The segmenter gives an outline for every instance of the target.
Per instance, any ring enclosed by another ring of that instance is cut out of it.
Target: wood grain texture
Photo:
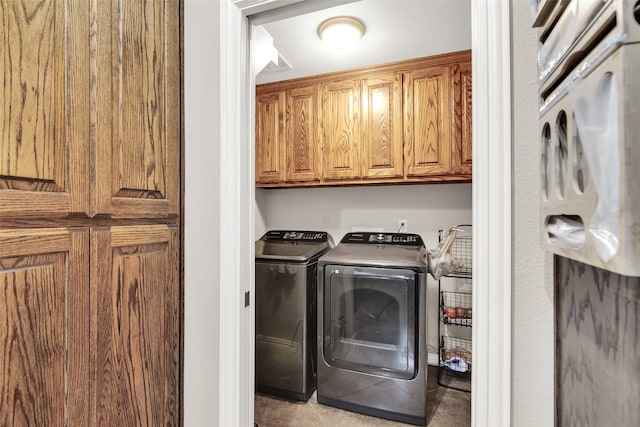
[[[95,425],[178,425],[179,343],[179,251],[178,228],[174,226],[94,228],[91,233],[92,281],[93,296],[92,303],[92,339],[94,367],[92,389],[92,402]]]
[[[470,182],[472,178],[471,159],[471,51],[462,51],[418,59],[271,83],[257,86],[256,137],[256,187],[266,188],[307,187],[347,185],[416,184],[422,183]],[[300,98],[296,107],[288,98],[285,121],[297,120],[305,125],[296,124],[292,129],[287,123],[286,137],[281,135],[282,117],[277,124],[275,113],[261,112],[260,103],[270,97],[280,103],[281,93],[308,93],[315,85],[320,87],[320,104],[316,112],[315,123],[319,133],[319,180],[311,169],[313,162],[310,144],[313,124],[308,121],[312,104]],[[266,114],[270,114],[268,121],[263,120]]]
[[[452,172],[458,174],[472,174],[472,69],[471,62],[469,61],[454,65],[451,69],[453,95],[452,99],[453,103],[452,132]]]
[[[45,2],[30,0],[1,0],[0,36],[2,47],[0,51],[0,98],[4,112],[0,119],[0,213],[4,216],[47,214],[59,216],[72,212],[86,212],[88,196],[86,140],[88,136],[89,98],[87,69],[89,56],[88,31],[88,2],[59,1]]]
[[[262,183],[279,182],[284,181],[285,177],[284,164],[284,148],[286,143],[284,130],[285,98],[285,92],[269,92],[271,93],[258,94],[256,100],[256,140],[261,142],[256,147],[255,159],[256,175],[256,183]]]
[[[361,82],[357,79],[338,82],[329,82],[322,85],[323,96],[322,101],[322,140],[321,144],[323,149],[323,177],[324,181],[361,178],[361,151],[362,147],[361,124]]]
[[[640,418],[640,299],[640,278],[623,276],[575,261],[555,256],[556,320],[556,423],[560,427],[633,426],[637,425]]]
[[[65,230],[59,229],[49,230],[0,230],[0,248],[11,246],[11,252],[3,250],[0,256],[0,425],[12,426],[33,425],[87,425],[89,405],[86,397],[89,391],[88,361],[89,323],[88,265],[85,258],[89,249],[89,237],[87,229]]]
[[[451,116],[449,67],[434,67],[405,74],[405,148],[405,167],[407,176],[419,176],[435,174],[445,174],[450,172],[450,120]]]
[[[321,147],[319,131],[319,87],[314,85],[309,87],[297,88],[286,92],[286,114],[285,119],[286,139],[286,180],[295,182],[314,181],[319,181],[321,177]]]
[[[120,2],[113,0],[95,2],[92,30],[92,64],[93,82],[92,93],[95,98],[96,109],[92,117],[92,126],[96,129],[92,137],[93,153],[92,163],[96,169],[95,189],[92,193],[92,214],[108,213],[116,217],[134,217],[144,215],[165,216],[179,211],[179,187],[176,183],[180,174],[179,70],[179,4],[177,0],[147,2],[139,1]],[[142,201],[152,206],[141,211]]]
[[[403,173],[403,140],[402,117],[402,73],[388,73],[370,77],[363,81],[362,100],[364,122],[362,127],[363,139],[363,178],[386,178],[401,177]]]

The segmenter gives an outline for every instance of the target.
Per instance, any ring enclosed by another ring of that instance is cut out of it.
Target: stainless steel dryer
[[[353,411],[412,424],[422,425],[426,424],[426,389],[427,367],[426,330],[426,266],[419,257],[419,251],[424,245],[421,237],[415,234],[395,233],[348,233],[336,247],[321,257],[318,263],[318,362],[317,395],[318,402]]]
[[[256,390],[262,392],[287,398],[306,401],[316,389],[316,342],[315,338],[317,321],[316,297],[317,293],[317,262],[319,257],[333,247],[333,240],[327,232],[271,230],[255,243],[255,284],[256,318],[255,364]]]

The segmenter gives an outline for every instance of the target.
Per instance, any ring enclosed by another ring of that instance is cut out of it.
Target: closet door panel
[[[88,208],[88,186],[89,94],[89,1],[67,1],[3,0],[0,4],[0,100],[3,112],[0,116],[0,215],[17,217],[34,216],[63,217],[73,213],[86,213]]]
[[[103,228],[93,229],[91,233],[92,311],[92,332],[94,371],[92,398],[96,425],[177,425],[179,420],[178,404],[179,360],[179,238],[177,226],[150,225]]]
[[[0,426],[22,426],[87,425],[89,406],[87,397],[89,390],[89,270],[87,261],[89,248],[89,232],[85,229],[55,229],[0,230]]]
[[[155,1],[132,1],[103,0],[95,2],[96,28],[93,41],[96,52],[94,65],[96,108],[93,119],[97,130],[94,164],[96,169],[95,189],[92,200],[92,214],[109,214],[114,217],[165,217],[171,214],[177,214],[179,209],[180,124],[179,27],[179,5],[177,0]]]

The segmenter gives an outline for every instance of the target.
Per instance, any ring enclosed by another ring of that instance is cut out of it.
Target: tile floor
[[[255,421],[259,427],[314,427],[319,426],[342,427],[359,427],[376,426],[399,427],[408,425],[405,424],[363,415],[317,403],[315,392],[307,403],[293,402],[271,396],[260,394],[255,394]],[[439,386],[437,380],[437,368],[429,366],[427,386],[427,425],[431,427],[463,427],[471,425],[471,397],[469,393]]]

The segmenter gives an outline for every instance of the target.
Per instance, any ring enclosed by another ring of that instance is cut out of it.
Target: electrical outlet
[[[398,221],[398,225],[399,227],[398,232],[408,232],[408,224],[406,219],[399,219]]]

